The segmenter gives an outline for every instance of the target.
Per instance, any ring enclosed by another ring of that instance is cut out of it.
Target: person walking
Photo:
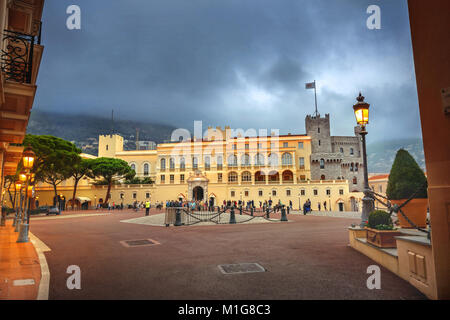
[[[319,201],[318,206],[318,211],[321,211],[321,205]]]
[[[324,208],[324,211],[327,211],[327,204],[325,200],[323,204]]]
[[[149,216],[150,206],[150,202],[148,199],[145,203],[145,207],[146,211],[145,215],[148,216]]]

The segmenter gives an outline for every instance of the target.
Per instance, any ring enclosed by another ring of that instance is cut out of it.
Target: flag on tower
[[[305,88],[308,89],[315,89],[315,82],[310,82],[312,83],[306,83]]]

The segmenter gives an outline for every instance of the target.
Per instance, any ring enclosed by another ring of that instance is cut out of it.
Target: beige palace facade
[[[325,202],[327,210],[340,211],[357,211],[362,197],[362,193],[349,191],[348,180],[341,179],[331,180],[311,180],[311,136],[290,134],[281,136],[276,135],[247,137],[239,135],[232,137],[230,128],[209,127],[202,139],[191,139],[175,142],[158,144],[155,150],[123,150],[123,138],[118,134],[103,135],[99,137],[99,157],[109,157],[122,159],[132,167],[139,178],[150,177],[155,183],[150,185],[140,185],[118,184],[112,187],[111,203],[128,205],[134,202],[150,200],[152,204],[173,200],[189,200],[214,201],[214,205],[222,205],[224,200],[247,202],[253,200],[255,206],[259,207],[260,203],[270,199],[275,203],[292,204],[294,209],[301,208],[306,200],[310,199],[313,210],[324,209]],[[80,183],[77,194],[80,202],[87,201],[91,207],[102,202],[106,194],[106,186],[94,186],[88,178]],[[36,190],[40,205],[52,204],[53,192],[51,187],[40,184]],[[72,183],[69,179],[59,186],[59,193],[66,199],[72,199]]]

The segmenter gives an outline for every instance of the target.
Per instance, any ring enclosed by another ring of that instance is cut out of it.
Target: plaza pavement
[[[423,295],[408,283],[381,266],[381,290],[369,290],[366,286],[368,266],[375,264],[372,260],[349,247],[347,227],[352,223],[358,223],[359,219],[346,219],[334,217],[294,214],[289,215],[290,223],[271,223],[201,226],[165,227],[120,222],[129,219],[144,217],[144,212],[116,211],[103,215],[81,216],[63,219],[59,218],[48,220],[31,218],[31,231],[52,250],[45,253],[50,270],[50,299],[302,299],[426,299]],[[266,272],[230,275],[222,274],[217,265],[238,263],[256,262],[265,268]],[[81,290],[69,290],[66,286],[68,275],[66,271],[69,265],[78,265],[81,270]],[[138,247],[127,247],[122,244],[124,240],[134,240],[151,239],[160,244]],[[162,213],[153,209],[151,215]]]

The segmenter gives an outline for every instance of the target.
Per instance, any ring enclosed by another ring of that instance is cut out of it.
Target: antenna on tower
[[[139,150],[139,135],[140,129],[138,128],[136,128],[136,150]]]

